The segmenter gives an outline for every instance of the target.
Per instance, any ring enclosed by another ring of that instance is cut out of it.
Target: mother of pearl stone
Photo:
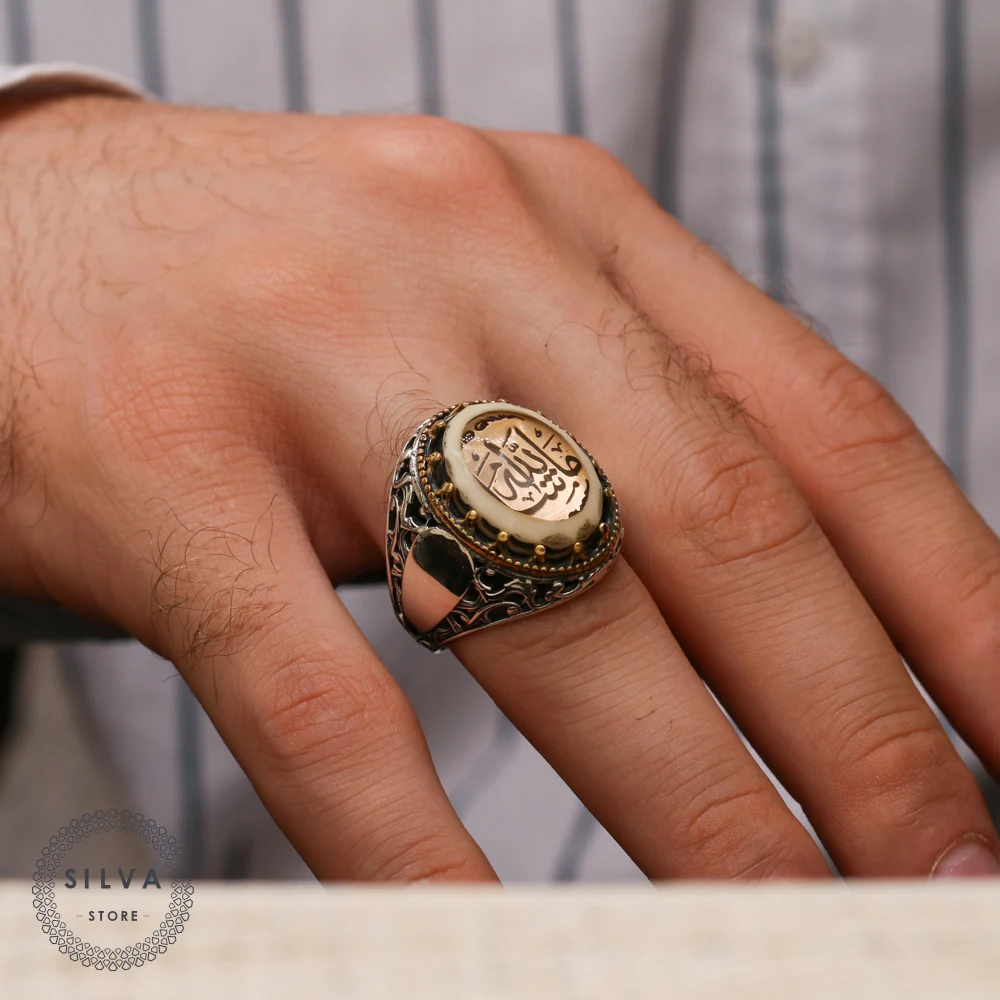
[[[577,443],[567,434],[533,410],[506,403],[486,402],[467,406],[452,415],[445,430],[441,447],[447,474],[463,501],[494,527],[531,546],[542,544],[551,549],[562,549],[587,538],[598,525],[603,508],[602,485],[593,464]]]

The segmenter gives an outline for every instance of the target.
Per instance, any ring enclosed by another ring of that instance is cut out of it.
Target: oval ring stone
[[[499,530],[531,546],[542,544],[557,551],[584,540],[597,528],[603,507],[601,483],[591,460],[570,435],[533,410],[509,404],[492,402],[470,405],[452,416],[443,436],[442,451],[449,478],[464,503]]]

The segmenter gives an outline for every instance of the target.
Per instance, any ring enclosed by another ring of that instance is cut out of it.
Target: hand
[[[2,184],[4,505],[0,517],[0,586],[115,622],[176,663],[291,841],[320,878],[487,880],[495,875],[443,795],[413,712],[330,586],[383,565],[386,482],[405,437],[425,416],[456,400],[500,397],[544,411],[589,447],[615,484],[627,530],[624,556],[596,588],[556,609],[460,639],[455,653],[649,876],[825,876],[828,867],[706,691],[704,679],[808,814],[841,871],[850,875],[926,875],[951,844],[996,855],[997,839],[974,782],[906,672],[893,640],[972,746],[1000,768],[1000,544],[887,393],[658,209],[613,157],[575,138],[483,132],[427,118],[267,116],[79,96],[25,107],[0,125]]]

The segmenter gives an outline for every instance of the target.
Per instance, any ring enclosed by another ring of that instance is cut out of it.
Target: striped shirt
[[[329,113],[426,112],[477,125],[582,134],[613,151],[669,210],[773,296],[804,315],[896,395],[995,527],[1000,523],[1000,289],[1000,7],[990,0],[516,0],[118,0],[3,0],[0,43],[9,64],[73,63],[105,70],[170,101]],[[305,877],[304,868],[264,811],[204,714],[172,668],[135,643],[58,645],[57,682],[73,693],[75,717],[124,802],[179,832],[193,875]],[[450,654],[427,655],[398,628],[382,587],[343,587],[341,596],[416,706],[445,788],[504,880],[633,879],[643,876]],[[62,780],[57,764],[43,781]]]

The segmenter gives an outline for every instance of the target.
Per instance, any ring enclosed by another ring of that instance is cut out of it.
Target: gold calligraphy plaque
[[[573,445],[550,427],[526,415],[499,412],[478,415],[467,423],[462,434],[462,457],[469,470],[491,495],[512,510],[548,521],[561,521],[584,509],[590,486],[586,471]]]

